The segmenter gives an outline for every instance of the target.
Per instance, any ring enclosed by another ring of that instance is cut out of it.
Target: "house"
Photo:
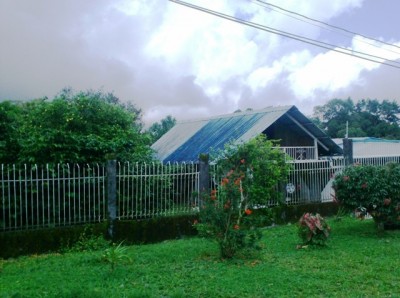
[[[366,137],[358,137],[352,138],[353,150],[353,158],[379,157],[389,157],[400,156],[400,140],[389,140],[380,138]],[[332,139],[337,144],[343,149],[343,139]]]
[[[200,154],[208,153],[212,150],[223,149],[225,144],[233,141],[238,143],[247,141],[262,133],[266,135],[268,139],[280,140],[280,147],[295,159],[317,159],[324,156],[342,155],[342,149],[328,136],[294,106],[280,106],[278,107],[270,107],[260,110],[254,110],[235,113],[203,119],[186,121],[178,123],[152,146],[156,153],[158,159],[163,162],[196,162]]]

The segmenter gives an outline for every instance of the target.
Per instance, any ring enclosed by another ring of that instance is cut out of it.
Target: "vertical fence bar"
[[[11,229],[12,228],[11,219],[12,218],[11,214],[12,210],[11,197],[11,190],[10,181],[11,181],[9,172],[10,172],[8,165],[7,168],[7,187],[8,209],[8,225]]]
[[[160,195],[162,198],[161,205],[162,215],[164,215],[164,217],[167,213],[168,203],[167,199],[168,200],[166,189],[166,179],[165,166],[164,164],[160,164],[161,172],[161,186]]]
[[[161,202],[163,198],[161,197],[159,192],[160,188],[160,184],[162,177],[160,174],[161,171],[160,170],[159,164],[154,164],[154,166],[155,170],[153,174],[155,178],[155,189],[153,192],[155,201],[156,199],[155,206],[155,211],[157,216],[161,215],[160,214],[160,200]]]
[[[23,200],[22,183],[23,185],[21,174],[21,169],[22,168],[18,167],[18,178],[17,183],[19,191],[18,193],[19,197],[19,221],[17,225],[19,226],[23,226],[23,212],[24,208],[23,204]]]
[[[139,169],[139,165],[137,162],[135,165],[134,176],[135,174],[135,183],[136,187],[135,192],[135,197],[134,201],[135,207],[135,218],[137,218],[139,214],[140,209],[139,208],[139,202],[140,198],[141,190],[140,180],[138,175]]]
[[[122,217],[124,218],[126,214],[125,207],[125,197],[126,199],[125,192],[125,183],[126,185],[125,179],[126,175],[125,170],[126,172],[125,164],[121,164],[123,165],[120,165],[120,169],[119,170],[121,176],[121,170],[122,172],[122,179],[119,180],[122,181],[122,186],[120,186],[120,190],[119,190],[121,194],[120,197],[120,201],[119,199],[121,206],[122,204]],[[122,166],[122,171],[121,169]]]
[[[107,214],[106,199],[107,201],[106,192],[106,177],[107,173],[105,168],[103,166],[102,170],[103,176],[102,182],[103,180],[103,188],[102,186],[103,192],[103,219],[107,219]]]
[[[96,220],[96,208],[98,208],[98,212],[100,215],[100,189],[98,186],[99,186],[100,176],[99,166],[97,163],[95,169],[97,170],[93,172],[93,192],[94,196],[93,203],[93,219]],[[97,198],[97,205],[96,202],[96,196]],[[95,178],[96,176],[97,178],[96,180]],[[97,183],[96,182],[97,179]],[[96,187],[97,184],[97,188]]]
[[[48,164],[46,164],[45,173],[46,178],[45,181],[47,182],[43,183],[44,194],[45,193],[47,193],[47,202],[45,205],[43,202],[43,205],[46,211],[45,210],[45,215],[47,212],[47,220],[45,217],[44,226],[49,223],[50,215],[50,203],[49,184],[50,184]],[[43,199],[46,200],[46,198]]]
[[[16,183],[16,179],[15,175],[16,169],[14,164],[13,167],[13,189],[14,207],[14,225],[16,229],[18,227],[17,222],[18,215],[17,212],[18,205],[17,204],[17,197],[16,188],[17,190]]]
[[[90,164],[86,164],[86,178],[84,181],[86,180],[86,184],[85,182],[84,185],[84,189],[87,190],[87,195],[85,192],[84,197],[84,199],[86,199],[84,206],[87,206],[87,212],[85,213],[87,216],[88,220],[84,219],[84,222],[90,221],[91,219],[91,186],[90,188],[91,180],[91,169],[89,165]]]
[[[86,222],[86,190],[87,180],[86,169],[86,165],[82,165],[82,178],[83,196],[83,222]]]
[[[28,165],[24,164],[24,188],[25,206],[25,224],[27,229],[29,226],[29,208],[32,206],[29,204],[28,197],[28,181],[27,170],[27,166]]]
[[[119,196],[118,204],[117,215],[118,219],[124,218],[123,217],[123,209],[124,211],[123,204],[123,199],[122,184],[121,169],[121,164],[119,161],[117,164],[116,162],[117,169],[116,171],[119,178],[118,180],[118,184],[117,189]],[[108,172],[109,162],[107,162],[107,184],[108,182]],[[107,191],[107,198],[108,196],[108,189]]]
[[[57,217],[57,224],[60,225],[61,221],[61,207],[62,209],[61,202],[61,196],[63,192],[61,191],[63,183],[61,183],[62,179],[60,171],[60,164],[57,164],[57,175],[56,179],[57,183],[57,201],[58,209],[57,214],[59,216],[55,216],[56,219]],[[62,203],[63,207],[65,205],[65,201],[63,201]]]
[[[172,173],[171,182],[172,186],[172,190],[169,195],[169,199],[171,203],[171,208],[169,208],[169,215],[173,215],[175,211],[177,201],[176,200],[177,193],[179,192],[179,167],[178,163],[174,162],[175,163],[169,163],[171,172]]]
[[[36,164],[35,164],[33,168],[31,170],[31,176],[35,176],[36,181],[35,179],[34,182],[35,180],[36,200],[36,222],[35,220],[37,227],[40,223],[40,218],[39,214],[40,210],[39,201],[39,192],[38,177],[38,168]],[[33,173],[32,173],[33,171],[37,171]],[[32,188],[33,190],[33,187]],[[33,191],[32,192],[33,194]]]
[[[53,211],[52,216],[53,220],[53,224],[56,225],[56,218],[57,220],[56,211],[57,208],[56,203],[56,194],[55,196],[56,190],[55,186],[56,182],[55,172],[54,166],[51,170],[52,188],[52,202],[53,206],[52,206]]]
[[[117,175],[116,168],[116,161],[114,160],[109,160],[111,161],[107,161],[107,195],[108,217],[108,235],[112,240],[114,236],[114,223],[116,219],[117,212],[116,195],[117,188],[116,187],[116,179]]]
[[[148,168],[146,163],[144,163],[144,177],[143,175],[144,181],[144,195],[143,193],[144,199],[144,216],[149,216],[148,205],[148,172]]]
[[[1,190],[2,198],[1,196],[2,204],[1,206],[2,210],[2,219],[3,219],[1,223],[2,225],[3,230],[6,230],[7,226],[6,221],[6,214],[5,201],[5,197],[4,174],[4,166],[5,165],[1,164]]]
[[[71,216],[71,170],[69,164],[67,164],[67,168],[68,188],[67,186],[68,190],[68,222],[70,225],[72,221]]]
[[[146,196],[148,209],[148,215],[146,216],[153,217],[154,215],[154,200],[151,199],[151,196],[152,188],[154,185],[154,178],[152,175],[152,174],[154,163],[149,164],[147,168],[148,170],[148,174],[146,177],[146,188],[147,192]]]
[[[77,169],[78,177],[77,181],[78,197],[78,223],[82,222],[81,221],[81,213],[82,209],[81,202],[81,170],[79,164],[76,165]]]
[[[44,183],[45,177],[44,173],[44,169],[45,168],[41,167],[40,176],[40,180],[38,180],[38,183],[40,183],[41,192],[39,195],[40,203],[42,212],[41,215],[42,216],[41,221],[41,225],[44,226],[45,224],[45,207],[44,196],[45,198]]]
[[[188,212],[190,210],[189,206],[190,202],[190,197],[192,192],[193,186],[193,176],[192,174],[194,162],[191,162],[185,172],[185,178],[187,186],[186,187],[185,186],[186,190],[184,197],[184,206],[183,210],[184,212]]]
[[[127,217],[129,217],[132,212],[130,206],[130,201],[132,198],[131,199],[130,188],[132,187],[130,187],[132,176],[131,172],[130,171],[130,165],[128,161],[126,164],[125,162],[126,174],[126,179],[125,177],[126,183],[126,199],[125,203],[127,211],[126,214]]]
[[[63,184],[62,182],[63,188],[63,192],[62,190],[63,196],[62,200],[63,204],[63,221],[61,222],[60,220],[60,225],[61,223],[65,226],[66,224],[66,211],[67,205],[69,208],[69,202],[67,202],[67,196],[66,192],[67,186],[66,186],[68,182],[65,172],[65,166],[67,165],[62,165],[62,170]]]

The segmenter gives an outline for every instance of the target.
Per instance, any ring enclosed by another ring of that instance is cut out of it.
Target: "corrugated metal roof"
[[[156,151],[157,159],[164,161],[170,154],[176,150],[189,139],[198,131],[209,122],[205,119],[203,120],[192,121],[182,122],[178,123],[158,140],[158,141],[151,146]]]
[[[177,123],[173,128],[157,141],[152,147],[157,153],[157,158],[164,162],[172,162],[197,161],[200,154],[205,153],[209,153],[212,149],[217,150],[223,148],[225,144],[231,141],[238,142],[245,142],[255,137],[261,133],[286,113],[292,117],[318,139],[323,145],[330,149],[335,153],[341,153],[341,149],[322,131],[313,124],[309,119],[299,112],[295,106],[284,106],[282,107],[271,107],[261,110],[249,111],[213,117],[205,119],[181,122]]]

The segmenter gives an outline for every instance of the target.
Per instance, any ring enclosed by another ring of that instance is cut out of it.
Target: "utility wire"
[[[373,41],[400,49],[400,46],[394,44],[388,43],[378,39],[368,36],[355,32],[349,30],[338,26],[332,25],[328,23],[315,19],[299,13],[286,9],[274,4],[260,0],[251,0],[257,4],[264,4],[263,7],[266,5],[272,10],[277,12],[282,13],[270,7],[278,8],[278,10],[286,12],[293,15],[283,14],[288,16],[307,23],[332,31],[335,31],[328,28],[332,28],[340,31],[348,33],[344,35],[350,36],[357,35]],[[400,53],[389,49],[384,49],[398,54]],[[317,23],[324,25],[322,26],[318,25],[313,23],[313,22]],[[375,46],[374,44],[363,41],[368,44]],[[292,16],[294,15],[301,17],[302,19]],[[312,21],[310,22],[304,20],[304,19]]]
[[[248,21],[212,10],[199,6],[192,4],[179,0],[168,0],[172,2],[197,10],[225,19],[242,24],[264,31],[286,37],[309,44],[337,52],[361,59],[389,66],[400,69],[400,66],[389,63],[383,61],[388,61],[396,64],[400,64],[400,62],[389,60],[385,58],[357,51],[351,50],[330,44],[319,41],[276,29]],[[370,58],[364,57],[363,56],[371,57],[380,59],[381,61]],[[354,53],[360,54],[364,56],[356,55]]]
[[[279,10],[269,6],[270,4],[256,0],[252,0],[253,2],[254,3],[264,8],[266,8],[270,10],[284,15],[291,18],[295,19],[299,21],[304,22],[322,29],[328,30],[334,33],[343,35],[349,37],[354,37],[354,39],[358,40],[361,42],[380,49],[394,53],[399,54],[400,54],[400,52],[387,48],[382,48],[371,42],[358,38],[358,36],[364,37],[366,39],[371,39],[369,40],[374,41],[395,47],[399,47],[398,46],[394,44],[390,44],[373,38],[367,37],[361,34],[355,33],[353,33],[357,35],[355,36],[352,34],[344,32],[341,32],[332,28],[328,27],[325,25],[320,25],[316,22],[324,23],[319,21],[312,22],[290,14],[291,13],[285,13],[286,10],[282,11]],[[293,14],[299,15],[298,14],[298,13],[293,12]],[[332,26],[330,27],[334,27],[336,26]],[[341,30],[345,30],[347,29],[343,29]],[[309,17],[304,17],[307,18]]]

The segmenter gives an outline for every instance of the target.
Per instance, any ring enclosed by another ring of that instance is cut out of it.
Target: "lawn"
[[[158,244],[128,246],[122,254],[128,257],[116,261],[116,265],[114,269],[101,258],[105,251],[85,252],[72,252],[61,254],[36,255],[0,261],[0,297],[195,297],[400,297],[400,231],[387,231],[382,235],[378,235],[373,220],[360,221],[352,218],[345,218],[340,221],[327,220],[333,229],[327,247],[319,248],[312,247],[295,249],[299,241],[296,225],[288,225],[264,229],[263,239],[264,249],[248,260],[239,257],[233,260],[221,260],[218,256],[218,249],[215,243],[199,238],[166,241]]]

